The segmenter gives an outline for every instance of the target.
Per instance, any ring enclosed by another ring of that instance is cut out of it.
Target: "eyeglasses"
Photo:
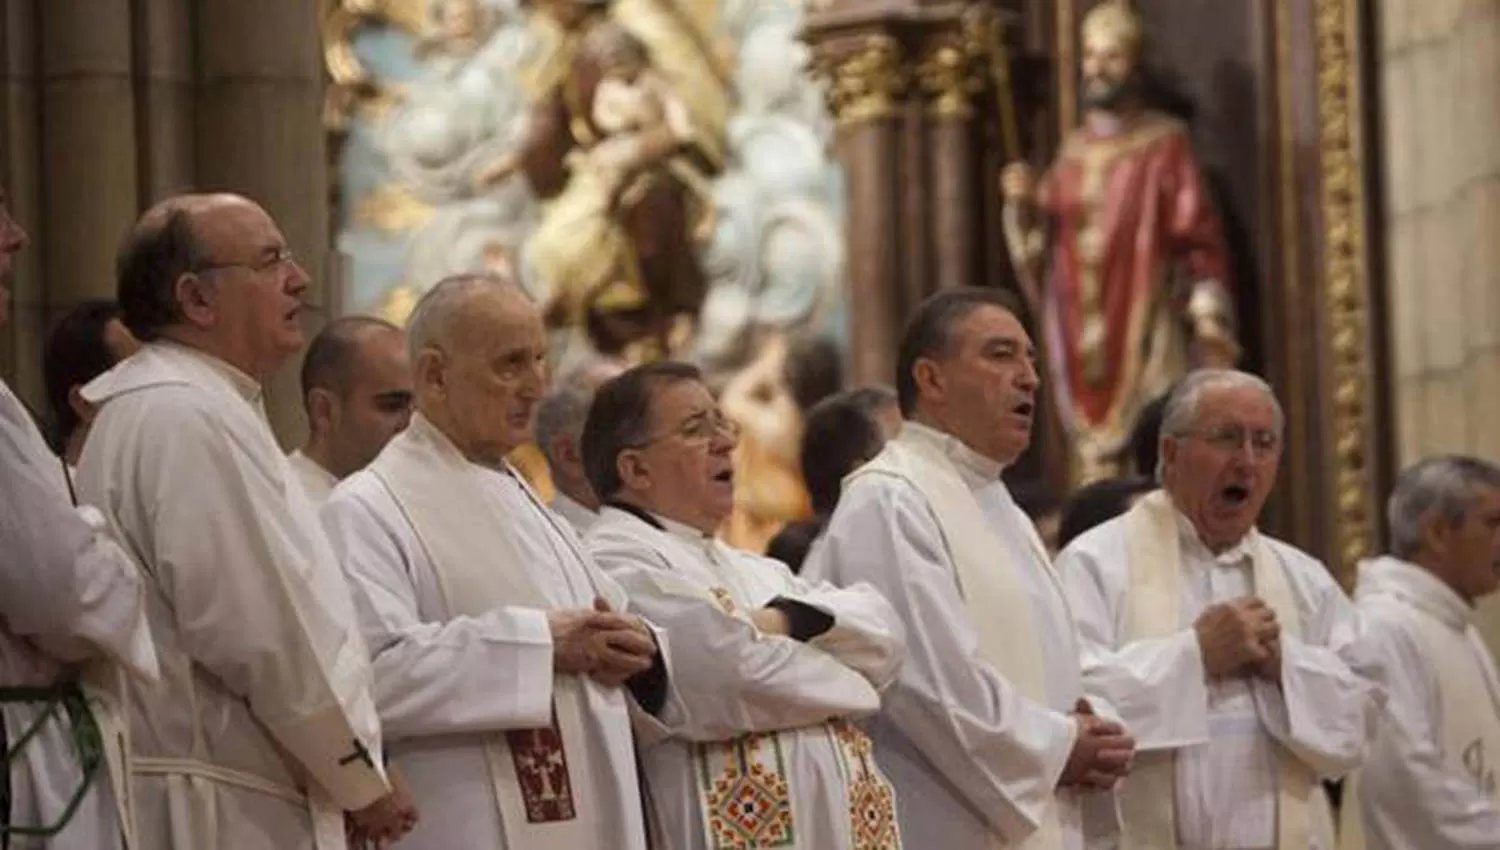
[[[1214,449],[1226,452],[1234,452],[1247,445],[1260,454],[1268,454],[1277,451],[1280,446],[1280,435],[1272,429],[1248,429],[1238,425],[1225,425],[1203,430],[1186,432],[1185,436],[1195,436]]]
[[[630,448],[644,448],[669,437],[677,436],[691,443],[704,443],[712,441],[716,436],[722,435],[731,441],[737,441],[741,432],[740,425],[726,416],[720,411],[714,410],[691,416],[675,428],[631,445]]]
[[[275,249],[273,254],[263,259],[252,261],[218,262],[211,262],[198,264],[193,267],[193,271],[202,272],[232,268],[245,268],[253,272],[260,273],[296,262],[294,254],[288,247],[283,246]]]

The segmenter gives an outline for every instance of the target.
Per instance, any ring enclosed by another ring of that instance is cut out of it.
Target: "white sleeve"
[[[382,745],[371,702],[368,656],[349,610],[348,592],[313,519],[296,516],[289,505],[284,457],[259,457],[239,439],[208,400],[164,392],[136,425],[140,433],[129,449],[139,455],[128,461],[141,471],[135,496],[143,506],[150,549],[149,568],[166,598],[184,651],[241,697],[291,758],[296,758],[342,808],[357,811],[390,792],[379,760]],[[147,434],[170,435],[170,439],[149,439]]]
[[[1070,604],[1080,638],[1083,687],[1089,698],[1101,698],[1135,738],[1139,751],[1167,750],[1205,744],[1209,739],[1208,689],[1197,634],[1190,626],[1165,637],[1134,641],[1125,640],[1128,618],[1124,537],[1119,524],[1103,526],[1077,539],[1056,558],[1056,569]]]
[[[899,617],[886,599],[869,583],[857,583],[845,588],[838,587],[829,582],[797,576],[783,563],[768,558],[759,558],[753,568],[776,570],[789,590],[778,595],[816,609],[832,618],[832,627],[809,640],[809,644],[830,654],[849,667],[861,673],[879,690],[883,690],[894,681],[905,655],[905,633]]]
[[[394,523],[404,523],[392,502],[384,512],[347,485],[339,489],[322,510],[323,521],[349,581],[361,629],[371,654],[377,707],[389,740],[438,735],[490,732],[546,726],[551,718],[553,676],[553,647],[546,611],[506,606],[477,617],[459,616],[436,622],[422,618],[412,574],[415,560],[426,557],[405,539]],[[372,477],[356,482],[380,487]],[[383,489],[372,495],[387,501]]]
[[[979,654],[979,641],[954,580],[954,568],[941,542],[941,532],[924,499],[907,485],[867,477],[854,482],[844,493],[824,538],[803,570],[810,579],[826,578],[842,586],[866,580],[886,597],[904,622],[908,654],[895,683],[884,694],[883,718],[898,728],[946,779],[955,793],[963,796],[1001,835],[1016,836],[1032,832],[1050,805],[1077,734],[1076,722],[1068,715],[1030,701]]]
[[[1380,663],[1387,695],[1382,728],[1359,775],[1359,796],[1367,834],[1379,835],[1390,850],[1478,850],[1495,847],[1500,831],[1500,802],[1476,788],[1475,779],[1447,768],[1440,747],[1441,700],[1430,660],[1424,657],[1416,641],[1395,624],[1378,617],[1366,618],[1363,641]]]
[[[1253,678],[1252,691],[1268,731],[1325,779],[1337,778],[1360,764],[1378,730],[1380,709],[1384,696],[1368,646],[1359,640],[1360,626],[1354,606],[1320,563],[1277,546],[1277,553],[1296,595],[1302,619],[1301,640],[1283,635],[1281,676],[1279,684]]]
[[[34,640],[41,647],[65,661],[77,662],[102,654],[115,659],[137,675],[152,681],[158,676],[157,659],[146,618],[142,577],[132,562],[107,534],[104,519],[94,508],[72,508],[59,495],[35,464],[60,460],[33,458],[10,422],[0,418],[0,553],[0,618],[11,633]]]
[[[878,709],[880,697],[862,675],[820,649],[781,636],[761,634],[751,623],[727,613],[682,577],[674,575],[656,553],[598,530],[589,537],[589,549],[596,563],[626,590],[632,610],[665,630],[668,640],[669,706],[659,717],[666,734],[693,741],[723,740],[747,733],[777,731],[821,723],[836,717],[869,715]]]

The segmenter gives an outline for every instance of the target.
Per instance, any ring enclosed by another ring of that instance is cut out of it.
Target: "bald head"
[[[313,339],[304,361],[301,377],[311,439],[303,452],[340,479],[367,465],[409,421],[413,395],[411,374],[404,333],[386,321],[368,317],[346,317],[330,323]]]
[[[492,312],[495,307],[514,307],[518,302],[532,305],[530,297],[514,282],[506,278],[490,274],[463,274],[444,278],[427,291],[417,302],[407,321],[407,340],[413,363],[425,349],[452,349],[460,336],[472,331],[475,324],[485,325],[483,313]]]
[[[444,279],[429,290],[417,304],[408,322],[408,341],[413,366],[418,409],[472,461],[486,465],[499,465],[510,451],[530,440],[534,413],[546,385],[546,337],[539,310],[529,296],[510,279],[489,275],[465,275]]]

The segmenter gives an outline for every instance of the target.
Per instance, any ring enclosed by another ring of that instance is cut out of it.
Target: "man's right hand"
[[[1008,165],[1001,171],[1000,182],[1002,197],[1007,203],[1029,204],[1033,202],[1036,191],[1034,171],[1027,162],[1015,162]]]
[[[1259,598],[1248,596],[1209,606],[1194,623],[1206,673],[1212,680],[1244,674],[1247,670],[1265,662],[1270,656],[1269,644],[1278,638],[1280,630],[1273,611]]]
[[[1120,724],[1095,716],[1091,710],[1075,712],[1072,716],[1078,728],[1078,735],[1059,781],[1059,786],[1079,786],[1092,789],[1107,790],[1128,773],[1135,746],[1134,740]]]
[[[635,674],[649,669],[656,651],[655,641],[639,619],[630,615],[598,609],[592,610],[562,610],[548,612],[548,620],[554,647],[554,670],[560,673],[591,675],[605,684],[616,685]]]

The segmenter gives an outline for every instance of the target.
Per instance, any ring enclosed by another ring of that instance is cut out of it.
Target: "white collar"
[[[166,339],[159,339],[149,344],[165,352],[177,355],[206,366],[216,375],[228,383],[235,392],[251,404],[260,404],[264,388],[256,379],[224,360],[194,347]]]
[[[326,483],[330,488],[336,485],[339,481],[338,477],[300,449],[297,449],[290,456],[290,460],[299,468],[313,475],[318,479]]]
[[[962,478],[972,491],[998,482],[1006,466],[975,451],[954,435],[913,420],[905,420],[897,438],[927,443],[940,449],[946,458],[952,462]]]
[[[1474,609],[1455,590],[1425,568],[1392,556],[1382,556],[1359,564],[1355,597],[1361,599],[1382,595],[1394,597],[1424,612],[1457,631],[1464,631],[1473,623]]]

